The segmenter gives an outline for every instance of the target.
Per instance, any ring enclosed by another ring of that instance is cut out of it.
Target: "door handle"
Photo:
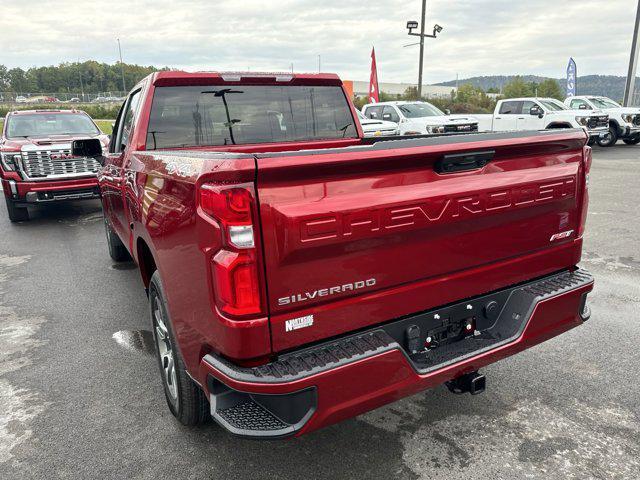
[[[496,151],[489,151],[473,152],[467,153],[446,155],[435,163],[434,168],[437,173],[445,174],[476,170],[480,169],[487,165],[494,157]]]

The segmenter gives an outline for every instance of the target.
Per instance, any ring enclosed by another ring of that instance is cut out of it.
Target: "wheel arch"
[[[574,127],[570,124],[566,122],[553,122],[548,125],[547,125],[545,129],[567,129],[572,128]]]
[[[148,288],[153,274],[157,269],[157,263],[151,249],[147,243],[142,237],[138,237],[136,244],[136,255],[141,276],[146,290]]]
[[[619,136],[620,136],[624,133],[623,131],[623,127],[621,127],[619,122],[614,118],[610,118],[609,120],[609,124],[610,128],[614,128]]]

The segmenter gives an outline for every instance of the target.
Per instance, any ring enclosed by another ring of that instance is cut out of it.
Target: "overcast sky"
[[[416,82],[418,46],[402,48],[416,37],[406,36],[405,21],[420,18],[420,0],[223,0],[151,1],[3,0],[0,10],[0,63],[12,67],[26,67],[89,59],[113,63],[117,58],[116,36],[122,40],[124,62],[198,70],[289,70],[292,62],[296,71],[317,71],[318,54],[322,55],[322,71],[338,72],[345,79],[368,80],[370,47],[376,46],[380,82]],[[510,74],[535,74],[563,77],[570,55],[577,59],[579,74],[603,74],[626,75],[637,0],[427,0],[427,25],[440,24],[445,28],[438,40],[427,40],[425,59],[425,83],[431,83],[479,75]]]

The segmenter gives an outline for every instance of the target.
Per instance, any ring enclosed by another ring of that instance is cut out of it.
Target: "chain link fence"
[[[98,104],[121,103],[125,98],[128,92],[118,91],[111,92],[88,93],[80,92],[39,93],[32,93],[0,92],[0,104],[12,105],[31,104],[42,104],[49,103],[53,104],[60,103],[94,103]]]

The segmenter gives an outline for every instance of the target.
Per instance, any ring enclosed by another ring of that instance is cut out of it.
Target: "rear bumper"
[[[270,364],[252,368],[239,367],[214,354],[207,355],[202,359],[200,372],[215,420],[232,433],[248,437],[273,438],[303,434],[363,413],[417,392],[439,385],[545,341],[583,323],[589,315],[585,297],[593,289],[593,278],[585,271],[577,270],[553,275],[521,285],[400,320],[360,333],[287,354]],[[474,334],[432,350],[422,351],[426,336],[431,335],[448,319],[464,318],[473,324]],[[418,326],[418,351],[410,342],[408,328]],[[498,310],[487,314],[487,306],[492,302],[497,302]]]
[[[6,196],[18,203],[31,204],[58,201],[99,198],[100,196],[97,177],[94,176],[85,178],[68,180],[29,182],[11,180],[7,179],[2,179],[2,186]]]

